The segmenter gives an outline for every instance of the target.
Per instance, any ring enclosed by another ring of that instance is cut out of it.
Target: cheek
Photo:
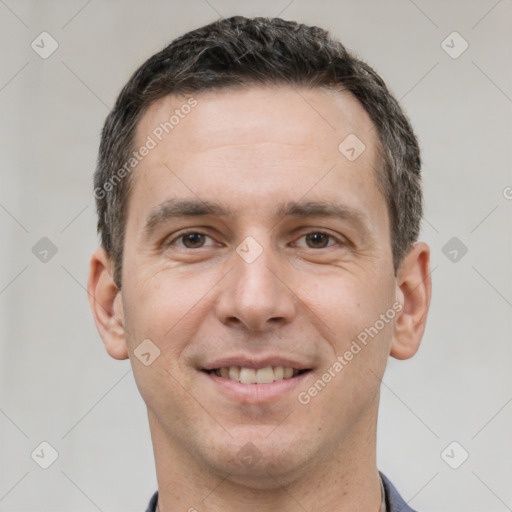
[[[383,326],[379,320],[381,315],[393,306],[394,290],[392,283],[377,282],[377,277],[361,280],[361,276],[354,274],[346,273],[342,275],[316,276],[314,282],[309,283],[304,281],[298,291],[300,297],[312,313],[312,320],[317,326],[324,338],[328,340],[334,352],[338,355],[348,349],[352,341],[358,338],[364,341],[365,332],[378,322],[379,335],[390,336],[392,322],[388,320]]]
[[[160,414],[165,414],[167,423],[175,425],[188,415],[196,414],[193,404],[182,381],[183,375],[180,366],[180,359],[201,322],[200,317],[203,313],[207,299],[208,284],[205,279],[198,280],[189,276],[180,278],[160,272],[149,278],[127,281],[127,286],[123,288],[126,337],[129,353],[136,383],[140,393],[149,409]]]
[[[204,273],[181,273],[177,270],[159,270],[151,275],[137,280],[133,279],[124,291],[127,298],[124,302],[125,320],[129,350],[133,353],[142,340],[149,339],[161,350],[157,363],[171,369],[179,360],[180,355],[200,325],[203,317],[208,313],[211,298],[208,292],[212,290],[219,278],[215,275],[208,275]]]
[[[129,306],[126,311],[133,330],[140,333],[142,329],[147,333],[151,333],[160,339],[171,329],[178,319],[184,316],[193,304],[194,297],[190,290],[194,290],[194,286],[184,287],[177,283],[172,283],[168,276],[160,270],[152,275],[143,275],[130,281],[129,286],[125,288],[125,293],[129,297],[127,301]]]
[[[396,312],[393,308],[394,292],[392,280],[379,282],[375,277],[365,282],[355,276],[346,276],[335,279],[326,279],[325,282],[317,281],[316,285],[311,287],[304,286],[301,297],[312,313],[312,322],[325,340],[324,347],[328,347],[324,363],[318,373],[318,379],[311,388],[302,390],[311,400],[309,404],[316,415],[325,419],[325,423],[331,425],[337,424],[333,418],[345,423],[349,417],[355,419],[370,411],[378,396],[380,383],[388,358]]]

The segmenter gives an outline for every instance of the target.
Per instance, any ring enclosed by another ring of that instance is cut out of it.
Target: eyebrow
[[[150,236],[159,225],[174,218],[180,218],[202,216],[208,216],[226,217],[233,216],[234,212],[230,209],[217,203],[208,201],[203,201],[195,199],[170,199],[163,202],[150,212],[145,222],[144,231],[146,235]]]
[[[172,219],[192,217],[213,216],[221,218],[234,217],[235,211],[216,202],[206,201],[195,199],[170,199],[163,202],[150,212],[146,220],[143,230],[146,236],[151,236],[158,226]],[[333,201],[307,201],[303,202],[289,202],[277,205],[272,212],[276,218],[280,220],[291,217],[315,217],[334,218],[348,221],[354,224],[365,238],[371,238],[366,215],[360,211]]]

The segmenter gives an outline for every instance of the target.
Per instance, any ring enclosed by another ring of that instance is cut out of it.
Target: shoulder
[[[390,481],[384,474],[380,472],[383,483],[385,489],[386,497],[387,512],[415,512],[403,499]]]

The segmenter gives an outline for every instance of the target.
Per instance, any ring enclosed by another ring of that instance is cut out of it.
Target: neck
[[[337,450],[329,450],[304,464],[286,473],[275,473],[269,467],[266,477],[251,482],[241,481],[228,472],[222,473],[213,468],[205,467],[204,461],[195,460],[193,456],[184,449],[182,444],[172,439],[154,416],[148,413],[154,451],[159,494],[158,503],[158,512],[198,511],[205,512],[234,512],[239,510],[265,512],[285,512],[331,510],[338,512],[378,512],[381,504],[381,489],[376,463],[376,421],[364,422],[371,426],[363,430],[359,424],[350,438],[340,444]]]

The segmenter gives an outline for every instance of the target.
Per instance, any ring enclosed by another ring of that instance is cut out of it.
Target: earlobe
[[[112,277],[110,259],[103,248],[98,248],[91,257],[88,287],[89,300],[95,323],[107,351],[110,356],[116,359],[127,359],[128,355],[125,334],[121,292],[116,286]]]
[[[390,355],[398,359],[407,359],[413,356],[418,350],[425,328],[426,320],[431,298],[430,253],[428,245],[422,242],[414,245],[405,258],[397,274],[397,296],[403,306],[401,313],[396,319]]]

